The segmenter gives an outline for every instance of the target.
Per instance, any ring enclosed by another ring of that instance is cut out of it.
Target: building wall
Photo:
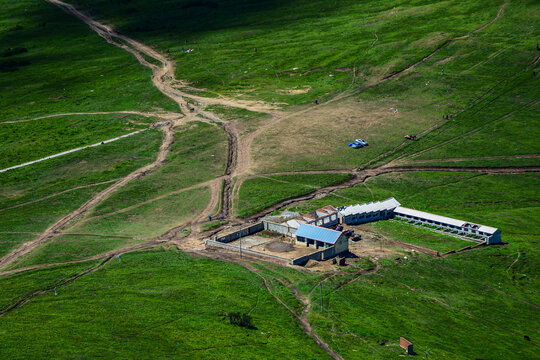
[[[488,244],[495,244],[500,243],[502,242],[501,235],[501,231],[499,230],[497,230],[492,236],[488,238]]]
[[[333,257],[336,255],[335,250],[335,249],[332,245],[332,247],[320,250],[320,251],[310,254],[291,260],[291,264],[294,265],[303,265],[308,262],[307,261],[311,259],[319,261],[328,259]]]
[[[337,255],[343,252],[345,252],[349,250],[349,239],[345,236],[342,234],[338,239],[335,244],[334,246],[335,248],[335,255]]]
[[[267,221],[263,221],[264,229],[267,230],[272,231],[286,235],[287,235],[292,237],[294,233],[295,233],[297,229],[289,226],[286,224],[279,224]]]
[[[321,227],[325,227],[326,228],[330,227],[339,223],[339,218],[337,213],[334,213],[320,218],[314,221],[309,223],[309,224]]]
[[[348,225],[355,225],[367,223],[375,221],[384,220],[388,219],[393,217],[393,211],[384,210],[370,213],[364,213],[348,215],[343,217],[343,222]]]
[[[264,226],[263,222],[261,222],[256,224],[243,228],[231,233],[217,237],[216,236],[215,241],[226,243],[231,242],[238,239],[261,231],[264,230]]]

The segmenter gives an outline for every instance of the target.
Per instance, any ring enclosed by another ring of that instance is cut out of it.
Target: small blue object
[[[182,47],[181,51],[184,52],[184,47]]]
[[[361,144],[363,146],[367,146],[369,145],[367,141],[363,139],[356,139],[355,142]]]
[[[208,216],[208,220],[211,221],[212,219],[212,217],[210,216]]]
[[[55,297],[57,294],[57,289],[58,288],[54,287]]]

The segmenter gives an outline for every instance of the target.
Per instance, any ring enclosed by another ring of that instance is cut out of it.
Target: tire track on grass
[[[178,114],[172,113],[149,113],[137,111],[113,111],[109,112],[88,112],[66,113],[62,113],[43,116],[28,119],[14,120],[10,121],[0,122],[0,124],[13,124],[17,123],[34,121],[59,117],[76,116],[102,115],[126,114],[143,116],[144,117],[155,117],[160,118],[166,120],[171,120],[178,117]]]
[[[272,292],[265,277],[259,273],[259,270],[250,265],[246,263],[240,262],[236,262],[241,266],[260,277],[262,280],[265,288],[276,300],[279,303],[301,324],[303,329],[305,333],[311,337],[317,344],[320,348],[326,352],[335,360],[344,360],[343,357],[331,349],[328,344],[321,339],[313,330],[307,318],[307,313],[302,312],[303,316],[299,315],[279,298],[280,297]],[[305,302],[301,300],[303,303]]]
[[[37,290],[24,296],[15,302],[9,305],[0,311],[0,318],[19,308],[35,298],[48,292],[58,287],[62,287],[68,285],[85,276],[97,271],[111,261],[113,257],[112,256],[104,259],[101,263],[96,266],[89,268],[82,272],[75,274],[64,279],[56,282],[48,286],[43,289]]]
[[[3,211],[20,207],[24,206],[52,198],[63,194],[81,189],[91,187],[107,184],[113,182],[120,180],[118,179],[113,179],[107,181],[78,186],[73,188],[62,191],[57,193],[51,194],[41,198],[34,200],[22,203],[8,207],[4,208],[0,208],[0,212]]]
[[[48,160],[58,157],[66,155],[93,147],[97,147],[105,144],[113,142],[141,133],[150,129],[149,128],[139,130],[123,135],[117,137],[112,139],[104,140],[98,143],[84,146],[59,153],[35,160],[21,164],[6,168],[0,169],[0,173],[1,173],[31,165]]]

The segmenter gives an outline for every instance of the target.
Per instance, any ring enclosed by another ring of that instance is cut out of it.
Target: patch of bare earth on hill
[[[313,105],[308,117],[304,114],[290,116],[286,121],[281,121],[269,127],[265,132],[265,136],[258,137],[251,147],[254,163],[254,172],[261,172],[271,171],[279,165],[300,160],[312,164],[320,162],[320,166],[327,168],[353,168],[357,162],[344,163],[341,156],[346,151],[355,151],[354,156],[365,158],[367,150],[383,146],[387,147],[403,142],[403,135],[410,133],[415,133],[429,125],[432,120],[419,117],[413,114],[400,111],[395,114],[389,108],[396,106],[396,102],[391,100],[383,102],[367,102],[349,98],[330,105],[317,106]],[[370,144],[370,148],[354,150],[348,148],[347,144],[357,138],[365,138]],[[336,155],[331,164],[326,161],[330,154]]]

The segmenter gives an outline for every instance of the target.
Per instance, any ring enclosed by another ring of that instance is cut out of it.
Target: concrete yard
[[[293,259],[319,251],[314,248],[295,244],[295,243],[288,240],[283,240],[279,237],[264,237],[255,235],[251,235],[229,243],[229,245],[240,246],[241,242],[242,249],[246,249],[262,253],[276,256],[288,259]]]

